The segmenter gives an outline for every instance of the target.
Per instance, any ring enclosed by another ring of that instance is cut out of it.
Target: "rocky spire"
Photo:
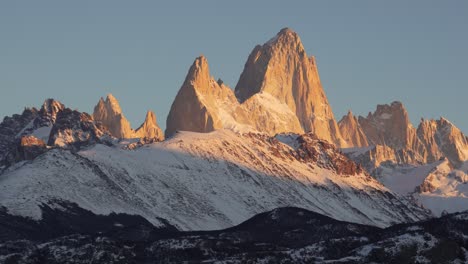
[[[171,135],[178,130],[201,132],[208,132],[219,129],[224,128],[242,132],[258,131],[267,133],[271,135],[287,132],[302,133],[303,131],[295,114],[285,104],[268,94],[257,94],[240,104],[235,96],[233,91],[221,81],[216,81],[210,75],[208,63],[205,57],[201,56],[196,59],[190,69],[185,80],[176,97],[171,107],[167,120],[166,133],[166,137]]]
[[[93,116],[94,120],[101,122],[104,127],[106,127],[111,135],[117,138],[129,138],[133,137],[133,132],[131,128],[130,124],[123,114],[119,104],[116,98],[112,94],[108,94],[106,100],[101,97],[96,107],[95,105]]]
[[[366,136],[363,131],[357,119],[350,110],[349,110],[347,115],[343,116],[343,117],[338,123],[340,130],[340,132],[344,139],[347,143],[349,147],[364,147],[369,145]]]
[[[343,147],[347,145],[342,138],[340,132],[320,81],[314,56],[308,57],[298,35],[290,29],[284,28],[276,36],[263,45],[256,46],[249,57],[235,89],[236,95],[241,103],[254,95],[261,92],[270,94],[281,102],[286,104],[296,115],[303,129],[307,132],[314,132],[319,138],[324,139]]]
[[[58,113],[66,108],[65,107],[62,103],[51,98],[45,100],[39,112],[39,114],[41,117],[42,121],[51,123],[49,125],[53,124],[55,121]]]
[[[135,132],[135,136],[140,138],[144,138],[155,139],[159,141],[165,140],[164,139],[164,135],[162,131],[159,127],[157,123],[156,116],[153,111],[148,111],[144,122]]]
[[[445,118],[441,117],[439,120],[422,120],[417,129],[417,134],[426,149],[427,157],[427,162],[432,162],[438,160],[442,157],[446,157],[456,168],[462,166],[464,162],[468,160],[468,141],[465,135],[458,128]]]
[[[189,70],[185,80],[176,97],[172,105],[167,118],[166,129],[166,137],[171,135],[178,130],[192,131],[197,132],[209,132],[223,127],[217,113],[213,105],[213,98],[214,94],[207,60],[203,55],[195,59]]]
[[[395,101],[388,105],[378,105],[376,111],[373,113],[369,113],[366,118],[360,116],[358,120],[361,127],[368,140],[369,144],[374,145],[384,145],[389,146],[396,150],[405,149],[411,149],[418,153],[423,153],[423,147],[416,134],[416,130],[410,122],[407,111],[401,102]]]

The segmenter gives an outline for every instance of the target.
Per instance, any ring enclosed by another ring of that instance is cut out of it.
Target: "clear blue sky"
[[[415,126],[421,117],[434,118],[444,116],[468,133],[468,1],[179,1],[162,4],[158,1],[0,1],[0,117],[21,112],[24,106],[38,106],[48,97],[56,98],[68,106],[90,113],[100,97],[110,92],[118,98],[125,114],[135,128],[143,121],[147,109],[154,109],[161,127],[165,127],[165,120],[171,104],[194,58],[201,54],[207,56],[213,76],[224,80],[229,86],[234,87],[250,52],[256,44],[264,43],[284,27],[290,27],[300,34],[308,55],[316,55],[322,83],[338,120],[350,108],[357,114],[366,114],[378,104],[399,100],[405,104]]]

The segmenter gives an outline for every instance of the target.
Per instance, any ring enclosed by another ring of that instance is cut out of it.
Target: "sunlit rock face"
[[[347,115],[343,116],[343,117],[338,123],[341,134],[343,138],[347,143],[349,147],[365,147],[369,145],[367,138],[358,121],[357,116],[356,118],[350,110]]]
[[[261,93],[269,94],[280,102],[286,104],[290,110],[296,114],[301,126],[305,132],[313,132],[319,137],[342,147],[346,145],[341,136],[331,108],[321,84],[315,58],[307,56],[299,36],[292,29],[284,28],[276,36],[263,45],[256,46],[249,57],[235,89],[236,95],[240,101],[244,102],[256,94]]]
[[[244,132],[258,131],[273,135],[278,133],[291,132],[296,133],[313,132],[320,138],[341,146],[345,146],[345,142],[341,137],[339,129],[320,83],[314,57],[307,57],[298,35],[290,29],[283,29],[274,38],[263,45],[255,47],[248,60],[234,92],[221,81],[217,82],[210,75],[207,59],[202,56],[196,59],[176,97],[167,119],[166,136],[172,135],[175,131],[180,130],[199,132],[208,132],[223,128]]]
[[[166,136],[171,136],[177,131],[210,132],[215,130],[224,128],[239,132],[250,132],[254,131],[265,132],[272,135],[284,132],[290,132],[301,133],[303,131],[296,116],[285,104],[280,102],[269,94],[259,93],[240,104],[232,90],[221,81],[216,81],[210,74],[208,62],[204,56],[200,56],[195,60],[188,73],[184,83],[180,89],[172,105],[167,119],[166,132]]]
[[[159,140],[163,140],[164,136],[156,121],[156,116],[152,111],[148,111],[144,122],[136,131],[132,129],[129,121],[124,116],[118,101],[112,94],[108,94],[105,100],[101,98],[96,106],[94,107],[93,119],[103,125],[109,132],[112,136],[120,139],[127,138],[149,138]]]
[[[133,137],[133,132],[131,128],[130,124],[123,114],[119,104],[117,100],[113,95],[109,94],[105,101],[101,98],[98,103],[94,109],[93,117],[96,121],[100,122],[107,128],[111,135],[117,138],[129,138]]]
[[[407,111],[401,102],[394,102],[388,105],[378,105],[375,113],[369,113],[367,117],[358,117],[358,123],[354,122],[355,118],[350,113],[339,122],[341,132],[350,147],[381,146],[370,151],[366,157],[373,157],[371,164],[379,164],[385,161],[388,161],[400,164],[420,164],[431,163],[445,157],[456,167],[461,167],[468,158],[468,142],[466,136],[455,126],[450,122],[444,118],[437,120],[426,120],[422,119],[417,129],[410,123]],[[363,149],[361,153],[368,151]],[[391,150],[395,153],[390,154]]]
[[[425,147],[427,156],[427,162],[432,162],[441,158],[441,157],[445,157],[456,167],[460,167],[468,158],[468,141],[465,135],[454,125],[443,117],[438,120],[422,120],[417,130],[417,134],[421,141]]]
[[[164,139],[164,135],[162,131],[159,127],[157,123],[156,115],[152,111],[148,111],[144,122],[135,132],[135,137],[142,138],[156,139],[160,141]]]

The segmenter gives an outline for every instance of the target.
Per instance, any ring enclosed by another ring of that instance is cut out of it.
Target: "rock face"
[[[250,55],[235,89],[237,98],[242,102],[261,92],[270,94],[280,102],[286,104],[296,115],[302,127],[305,132],[313,132],[320,138],[334,143],[339,146],[346,146],[341,136],[331,108],[320,82],[315,57],[308,57],[298,35],[290,29],[284,28],[272,39],[261,46],[256,46]]]
[[[303,131],[297,118],[293,112],[285,105],[269,94],[260,93],[253,96],[241,104],[239,103],[232,90],[221,81],[216,81],[211,77],[207,60],[204,56],[200,56],[195,60],[188,73],[184,83],[180,89],[172,105],[167,119],[166,132],[166,136],[172,136],[177,130],[199,132],[209,132],[224,128],[240,132],[247,132],[256,131],[265,132],[272,135],[284,132],[289,132],[302,133]]]
[[[96,106],[95,105],[93,116],[94,120],[100,122],[107,128],[111,135],[117,138],[133,138],[133,133],[130,124],[123,114],[119,104],[116,98],[111,94],[109,94],[104,102],[103,98],[101,98]]]
[[[63,148],[69,148],[77,150],[84,145],[99,143],[101,138],[104,134],[105,129],[99,126],[101,124],[96,124],[91,116],[88,114],[66,108],[58,113],[56,122],[54,124],[50,133],[48,144],[50,146],[57,146]]]
[[[208,132],[222,128],[222,124],[219,118],[218,114],[214,105],[215,93],[220,91],[221,87],[210,77],[208,63],[205,57],[201,56],[196,59],[190,69],[184,82],[177,95],[175,100],[172,105],[167,119],[166,130],[166,136],[171,135],[178,130],[184,130],[198,132]]]
[[[351,150],[348,151],[363,155],[359,160],[366,160],[365,167],[368,168],[386,161],[401,164],[420,164],[431,163],[437,161],[443,157],[447,157],[450,162],[456,167],[461,167],[468,158],[468,142],[465,135],[456,127],[446,119],[442,118],[438,120],[422,120],[417,129],[415,129],[409,120],[408,114],[402,103],[398,102],[394,102],[389,105],[378,105],[375,113],[369,113],[367,117],[360,116],[357,124],[351,113],[344,117],[339,123],[340,129],[350,147],[365,147],[359,151]],[[376,146],[369,149],[364,148],[368,146]]]
[[[455,126],[450,122],[444,118],[440,118],[439,120],[422,120],[417,130],[417,134],[426,149],[427,157],[427,162],[433,162],[445,156],[455,167],[461,166],[468,158],[468,141],[463,133]]]
[[[384,145],[389,146],[396,150],[407,149],[412,150],[417,153],[424,153],[424,148],[416,134],[416,130],[411,124],[406,110],[401,102],[396,101],[388,105],[378,105],[376,111],[365,118],[363,117],[359,117],[359,123],[367,138],[370,145]]]
[[[342,135],[343,139],[347,142],[348,146],[365,147],[369,145],[367,138],[360,125],[357,118],[353,114],[350,110],[347,115],[343,116],[343,117],[338,123],[341,135]]]
[[[94,120],[101,123],[110,133],[114,137],[121,139],[128,138],[149,138],[163,141],[164,137],[156,121],[156,116],[152,111],[148,111],[144,122],[136,131],[132,129],[130,124],[123,114],[118,101],[112,94],[108,94],[105,101],[102,97],[96,106],[95,105],[93,116]]]
[[[135,136],[141,138],[145,138],[156,139],[160,141],[164,140],[164,135],[162,131],[159,127],[157,123],[156,116],[153,111],[148,111],[144,122],[135,132]]]
[[[339,129],[320,83],[314,57],[307,57],[298,35],[290,29],[283,29],[272,40],[261,46],[257,46],[249,57],[235,90],[235,93],[221,81],[217,82],[210,75],[208,64],[206,58],[202,56],[196,59],[189,71],[184,83],[178,93],[169,113],[167,121],[166,136],[170,136],[178,130],[182,130],[198,132],[207,132],[224,128],[244,132],[258,131],[272,135],[280,133],[291,132],[301,134],[305,131],[314,133],[320,138],[341,146],[345,146],[345,142],[341,137]]]

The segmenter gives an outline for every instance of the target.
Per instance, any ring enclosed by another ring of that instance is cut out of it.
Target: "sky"
[[[135,129],[143,122],[147,110],[154,110],[161,128],[165,128],[166,116],[193,60],[202,53],[207,57],[212,75],[234,89],[249,54],[256,45],[266,42],[284,27],[290,27],[298,33],[309,56],[316,56],[321,81],[337,120],[350,109],[358,116],[375,110],[377,104],[385,104],[397,100],[404,103],[415,127],[421,118],[438,118],[442,115],[468,134],[468,1],[287,1],[160,1],[122,1],[116,0],[82,1],[0,1],[0,117],[20,113],[27,106],[39,107],[46,98],[55,98],[71,108],[91,113],[99,98],[111,93],[118,99],[125,114]]]

